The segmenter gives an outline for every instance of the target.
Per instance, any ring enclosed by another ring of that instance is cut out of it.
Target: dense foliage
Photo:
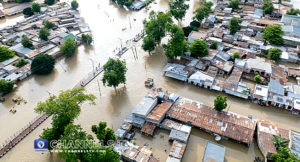
[[[55,24],[53,22],[46,20],[42,22],[44,23],[43,24],[45,28],[50,29],[54,28],[55,26]]]
[[[77,9],[79,6],[78,2],[76,0],[72,0],[71,5],[71,6],[73,10],[77,10]]]
[[[30,2],[33,0],[16,0],[17,3],[21,3]]]
[[[87,34],[82,34],[81,38],[82,36],[82,41],[87,44],[90,45],[92,43],[93,39],[91,35]]]
[[[204,1],[203,5],[201,7],[197,8],[195,12],[193,13],[195,14],[194,19],[201,23],[204,18],[207,17],[208,17],[209,14],[212,13],[212,9],[210,8],[214,5],[213,4],[212,2],[208,2]]]
[[[104,85],[106,85],[110,87],[114,87],[116,91],[116,88],[118,85],[123,83],[124,85],[126,82],[126,75],[125,75],[127,71],[126,65],[125,61],[122,61],[118,59],[113,59],[111,57],[103,67],[104,72],[102,80]]]
[[[215,100],[214,101],[214,109],[218,111],[221,111],[227,107],[227,98],[228,97],[224,96],[217,95]]]
[[[275,154],[272,154],[271,157],[272,161],[277,162],[300,162],[300,160],[298,157],[297,159],[297,154],[293,153],[290,152],[289,148],[285,147],[280,147],[279,149],[279,153]]]
[[[279,25],[270,25],[266,27],[263,32],[262,38],[269,42],[269,43],[277,45],[281,45],[285,42],[284,41],[282,37],[283,33],[284,35],[284,31],[282,31],[282,27]]]
[[[55,0],[44,0],[44,3],[48,5],[53,5],[55,2]]]
[[[268,49],[268,56],[271,60],[278,61],[280,60],[280,57],[282,53],[282,50],[278,48],[272,48]]]
[[[185,0],[170,0],[169,3],[170,12],[171,14],[178,22],[182,20],[182,19],[185,15],[187,10],[189,7],[189,5],[187,4],[185,4]]]
[[[32,11],[35,12],[40,12],[41,8],[40,4],[35,2],[33,3],[32,4]]]
[[[262,79],[260,75],[256,72],[254,77],[254,81],[257,83],[261,83],[262,81]]]
[[[204,57],[204,56],[208,55],[209,51],[208,53],[208,49],[205,41],[198,39],[197,39],[190,45],[189,49],[191,53],[191,56],[196,58],[200,57]]]
[[[274,7],[271,1],[269,0],[264,0],[263,7],[262,5],[264,13],[265,14],[272,14],[272,13],[274,9]]]
[[[49,30],[45,27],[44,27],[40,29],[39,32],[39,38],[46,41],[48,40],[48,37],[50,34]]]
[[[156,44],[155,39],[153,37],[146,35],[148,36],[144,37],[143,41],[142,48],[144,51],[148,51],[149,55],[151,52],[151,51],[155,50]]]
[[[184,52],[186,48],[186,45],[184,33],[182,29],[176,25],[172,25],[172,27],[170,27],[171,38],[168,42],[168,43],[163,46],[164,47],[165,55],[170,58],[173,58],[177,56],[181,56]]]
[[[8,48],[4,46],[1,46],[0,44],[0,62],[4,61],[11,58],[15,55],[15,51],[11,50]]]
[[[19,68],[20,68],[29,63],[29,61],[23,58],[19,58],[17,62],[16,62],[14,66],[18,67]]]
[[[91,129],[93,133],[95,133],[98,140],[102,142],[105,146],[110,145],[110,141],[115,141],[116,137],[115,138],[114,131],[110,128],[105,128],[107,127],[107,123],[105,122],[100,122],[97,127],[97,125],[92,125]]]
[[[6,94],[12,91],[14,86],[15,82],[11,81],[7,81],[4,79],[0,79],[0,93]]]
[[[211,49],[217,49],[218,47],[218,42],[216,41],[212,41],[211,45],[210,46]]]
[[[298,15],[300,12],[300,10],[298,9],[297,9],[292,8],[285,13],[288,15]]]
[[[33,12],[31,7],[28,7],[23,10],[23,14],[27,16],[31,16],[34,15],[34,12]]]
[[[230,0],[229,7],[231,7],[233,9],[239,9],[239,0]]]
[[[230,34],[234,35],[232,34],[234,34],[241,29],[240,22],[241,24],[241,19],[234,17],[230,19],[229,24]]]
[[[112,2],[114,2],[121,6],[125,5],[125,6],[129,7],[133,2],[133,0],[112,0]]]
[[[237,58],[238,60],[240,57],[240,56],[239,52],[235,52],[235,54],[234,52],[232,58],[235,59]]]
[[[29,48],[33,46],[32,42],[25,34],[24,36],[23,34],[21,43],[24,47]]]
[[[62,46],[61,44],[60,50],[61,54],[66,56],[69,57],[71,56],[76,52],[77,46],[73,39],[69,37],[68,37],[63,44]]]
[[[47,74],[51,73],[54,67],[55,63],[55,59],[51,56],[47,54],[42,54],[38,56],[33,59],[31,66],[31,71],[36,74]]]

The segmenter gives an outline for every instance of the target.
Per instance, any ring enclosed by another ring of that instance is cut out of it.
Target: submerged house
[[[188,78],[192,72],[193,71],[188,68],[188,67],[181,65],[172,63],[168,63],[164,68],[163,71],[165,72],[165,76],[179,80],[186,82],[188,79]]]
[[[190,83],[200,87],[209,88],[213,85],[214,79],[215,78],[209,75],[204,72],[200,71],[196,71],[195,73],[191,75],[188,79],[188,83]]]
[[[202,162],[224,162],[225,158],[225,154],[226,148],[223,146],[218,144],[212,143],[214,142],[207,141],[206,148],[205,146],[205,151],[203,157]]]
[[[146,96],[141,100],[140,101],[132,111],[132,114],[135,116],[140,117],[145,119],[147,116],[153,109],[157,104],[157,98],[149,97],[150,96]]]

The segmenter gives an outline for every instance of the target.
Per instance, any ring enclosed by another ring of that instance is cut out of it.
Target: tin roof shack
[[[186,144],[178,141],[176,140],[174,140],[170,150],[169,157],[175,158],[181,160],[184,154],[185,148],[186,148]]]
[[[114,134],[115,134],[116,137],[120,139],[124,139],[124,138],[126,134],[126,130],[121,129],[117,129]]]
[[[163,101],[162,103],[157,105],[149,114],[146,119],[146,121],[151,122],[155,124],[159,125],[161,122],[165,117],[166,112],[169,110],[173,103],[174,102],[168,101]]]
[[[300,158],[300,132],[297,132],[293,130],[291,130],[289,134],[290,140],[289,147],[291,150],[291,152],[297,154],[298,158]]]
[[[149,97],[150,96],[146,96],[141,100],[140,101],[132,111],[132,114],[135,116],[140,117],[145,119],[147,116],[153,109],[157,104],[157,98]]]
[[[295,37],[286,36],[282,36],[284,41],[284,45],[295,47],[299,46],[300,44],[300,39]]]
[[[286,71],[285,73],[285,68],[283,67],[273,65],[272,68],[272,70],[271,79],[276,80],[282,85],[286,85],[287,81],[288,81]]]
[[[22,13],[25,8],[30,7],[31,7],[31,3],[21,3],[23,4],[19,4],[5,9],[4,10],[8,16],[11,16],[17,14]]]
[[[289,25],[285,25],[283,26],[282,27],[283,32],[284,30],[284,35],[287,36],[293,37],[300,38],[300,26],[293,26]]]
[[[204,40],[205,40],[206,36],[207,38],[207,33],[205,32],[199,32],[193,31],[189,34],[188,39],[188,43],[192,43],[195,42],[193,41],[197,39]]]
[[[175,129],[171,129],[171,131],[169,137],[169,141],[173,141],[175,140],[185,143],[189,142],[188,141],[188,137],[189,139],[190,132],[186,132]]]
[[[277,153],[276,147],[274,145],[272,140],[274,135],[279,136],[287,140],[289,140],[288,134],[289,136],[289,131],[284,129],[278,128],[278,124],[277,123],[273,123],[266,121],[260,120],[262,121],[258,121],[257,126],[257,140],[258,146],[263,155],[265,159],[265,161],[270,160],[270,156],[273,154]]]
[[[146,121],[142,128],[141,127],[141,132],[146,135],[148,136],[150,136],[148,135],[153,136],[155,130],[157,126],[157,125],[151,122]]]
[[[7,60],[0,62],[0,68],[2,68],[8,65],[15,63],[19,58],[19,57],[15,55],[15,56]]]
[[[176,102],[168,112],[167,116],[173,119],[175,119],[184,123],[195,126],[208,132],[216,133],[223,137],[232,139],[236,141],[250,145],[252,142],[253,137],[256,125],[256,121],[240,115],[230,112],[219,112],[208,106],[201,104],[203,103],[184,98],[182,98]]]
[[[290,15],[284,14],[281,19],[281,22],[286,25],[294,25],[299,24],[300,16]]]
[[[214,81],[214,77],[213,77],[209,75],[204,72],[200,71],[197,71],[189,77],[188,82],[189,83],[193,84],[200,87],[204,86],[204,88],[210,88],[212,85]]]
[[[212,60],[212,65],[223,71],[227,73],[227,74],[230,73],[233,68],[234,64],[232,61],[225,61],[218,59],[216,59],[216,58]]]
[[[207,141],[206,148],[205,146],[205,151],[203,157],[202,162],[224,162],[225,153],[226,149],[224,146],[218,144],[212,143],[214,142]]]
[[[192,69],[185,66],[177,64],[172,63],[168,63],[164,68],[163,71],[165,72],[165,76],[179,80],[186,82],[188,78],[193,71],[194,70],[190,70]]]
[[[144,147],[136,146],[130,143],[128,144],[128,148],[121,153],[121,160],[127,161],[130,162],[148,162],[152,157],[152,151]]]
[[[168,130],[172,130],[173,129],[178,130],[184,132],[190,133],[191,131],[191,126],[186,125],[175,121],[170,119],[165,119],[160,126],[160,127]]]
[[[244,72],[249,73],[253,73],[257,72],[262,76],[266,77],[266,78],[270,77],[272,72],[272,68],[271,64],[265,61],[265,59],[257,57],[255,58],[256,59],[250,58],[246,60],[246,64],[245,67]]]
[[[143,124],[144,126],[145,120],[146,119],[139,117],[135,116],[131,114],[129,115],[128,115],[124,121],[125,122],[131,123],[133,126],[140,128],[142,128]]]

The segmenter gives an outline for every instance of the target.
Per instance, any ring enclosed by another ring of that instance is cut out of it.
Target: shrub
[[[212,41],[211,45],[210,46],[211,49],[217,49],[218,47],[218,42],[216,41]]]
[[[25,58],[19,58],[17,62],[15,64],[16,67],[20,68],[29,63],[29,61],[24,59]]]
[[[0,46],[0,62],[4,61],[11,58],[15,55],[15,51],[11,50],[8,48],[4,46]]]
[[[232,58],[235,59],[237,58],[238,60],[240,57],[240,53],[239,52],[235,52],[235,54],[234,52]]]

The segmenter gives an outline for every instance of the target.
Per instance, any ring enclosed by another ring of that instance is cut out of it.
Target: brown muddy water
[[[90,26],[95,40],[93,47],[80,46],[76,55],[69,58],[62,58],[58,60],[54,72],[46,76],[38,76],[34,75],[21,82],[17,90],[5,97],[7,101],[0,105],[0,144],[31,121],[37,114],[33,111],[38,101],[44,101],[50,94],[57,94],[61,90],[70,89],[92,70],[92,65],[91,58],[97,66],[98,63],[104,64],[109,57],[114,57],[113,50],[120,47],[120,38],[122,41],[122,46],[126,45],[126,40],[130,39],[142,29],[142,20],[149,14],[144,9],[138,12],[132,12],[121,9],[107,1],[101,0],[79,0],[81,15]],[[225,94],[196,87],[192,85],[171,79],[163,76],[162,69],[168,61],[162,53],[162,48],[158,48],[155,53],[149,55],[140,49],[141,42],[137,42],[136,46],[138,51],[138,60],[134,60],[131,50],[124,54],[122,58],[126,60],[128,70],[127,75],[127,83],[118,87],[116,93],[113,88],[105,87],[100,83],[101,97],[99,91],[97,81],[93,80],[86,88],[88,93],[92,93],[97,96],[96,105],[82,104],[82,112],[74,124],[79,124],[89,133],[91,133],[90,126],[101,121],[106,121],[110,127],[116,130],[142,97],[151,90],[144,87],[144,81],[149,77],[154,78],[155,83],[155,87],[161,87],[164,89],[195,100],[201,101],[205,104],[212,106],[216,95]],[[300,118],[289,114],[289,112],[271,107],[262,107],[246,100],[228,96],[228,100],[229,110],[244,115],[252,114],[254,118],[267,120],[279,123],[279,127],[300,131]],[[32,161],[63,161],[56,155],[34,153],[33,142],[45,128],[51,125],[51,119],[49,119],[41,125],[4,156],[0,161],[11,161],[15,162]],[[137,133],[136,138],[137,144],[151,146],[155,157],[158,157],[161,161],[165,161],[169,152],[171,146],[168,140],[169,131],[157,129],[154,138],[147,137]],[[262,156],[255,142],[249,147],[229,141],[220,141],[219,143],[226,146],[225,160],[230,162],[241,161],[253,161],[255,156]],[[214,141],[213,136],[194,128],[191,134],[185,154],[183,158],[183,162],[201,161],[207,140]],[[14,106],[10,99],[17,96],[23,97],[28,103],[15,106],[17,113],[12,115],[9,110]],[[151,9],[158,11],[164,11],[168,9],[167,0],[158,0],[151,5]],[[183,23],[185,24],[190,21],[193,9],[199,6],[199,1],[192,0],[187,2],[192,6],[189,11],[187,17]],[[131,20],[132,30],[129,26],[129,20]],[[100,81],[102,76],[95,78]],[[121,30],[127,28],[124,32]]]

